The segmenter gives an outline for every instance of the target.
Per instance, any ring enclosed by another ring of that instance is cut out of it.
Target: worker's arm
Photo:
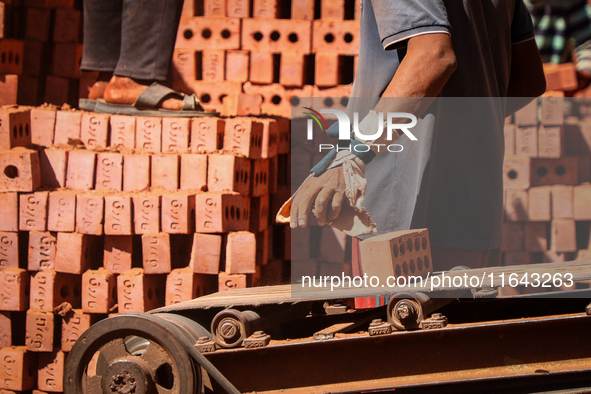
[[[442,33],[435,33],[417,36],[409,39],[407,45],[407,52],[392,80],[374,109],[375,112],[391,112],[389,97],[407,97],[412,99],[396,101],[396,112],[405,112],[414,114],[417,118],[421,116],[441,90],[456,68],[456,59],[450,35]],[[344,199],[345,183],[341,166],[328,170],[318,177],[310,177],[301,187],[294,197],[291,209],[291,227],[306,226],[310,210],[314,207],[318,223],[322,225],[338,216]],[[365,166],[356,158],[360,166]]]
[[[541,57],[534,38],[529,40],[518,43],[512,45],[510,77],[507,92],[508,99],[507,102],[507,115],[511,114],[528,104],[533,97],[537,97],[544,93],[546,88],[546,84]]]

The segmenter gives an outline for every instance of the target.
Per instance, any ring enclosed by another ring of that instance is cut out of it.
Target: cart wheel
[[[106,319],[94,325],[80,336],[69,355],[66,362],[64,380],[64,393],[69,394],[97,394],[106,393],[129,394],[177,394],[198,393],[202,392],[201,368],[196,368],[183,343],[169,332],[159,316],[142,314],[125,314]],[[186,333],[191,332],[187,328],[176,325]]]

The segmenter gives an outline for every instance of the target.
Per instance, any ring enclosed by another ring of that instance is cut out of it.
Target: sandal
[[[97,102],[97,100],[87,99],[81,99],[83,98],[79,99],[79,109],[87,111],[94,112]]]
[[[162,85],[156,81],[137,97],[136,102],[132,105],[107,103],[103,100],[97,100],[94,112],[122,115],[159,117],[196,117],[219,116],[219,112],[210,112],[204,111],[199,100],[194,94],[188,95],[181,93]],[[158,108],[158,105],[164,100],[170,98],[178,98],[183,100],[183,105],[181,110],[171,110]]]

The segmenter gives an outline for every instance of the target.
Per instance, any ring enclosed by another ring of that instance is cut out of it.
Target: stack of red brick
[[[505,127],[505,142],[506,154],[504,166],[505,210],[503,257],[504,265],[565,261],[577,259],[588,259],[591,255],[590,233],[591,221],[591,124],[586,114],[589,102],[565,98],[563,91],[571,91],[577,83],[573,65],[546,67],[548,86],[562,91],[548,92],[516,113],[512,118],[508,118]],[[547,73],[549,69],[555,71],[551,74]]]
[[[0,4],[0,54],[2,58],[0,65],[0,105],[16,104],[35,105],[45,102],[61,105],[65,103],[76,104],[79,94],[83,97],[88,94],[88,87],[96,78],[95,73],[83,73],[78,70],[82,54],[81,33],[81,12],[74,8],[75,0],[2,0]]]
[[[283,118],[152,118],[102,115],[48,107],[4,109],[0,113],[0,284],[0,358],[4,360],[0,366],[0,389],[22,391],[34,388],[50,392],[60,391],[64,356],[84,329],[112,313],[139,312],[187,300],[216,291],[249,286],[278,284],[289,280],[289,237],[284,226],[270,228],[270,206],[279,204],[284,197],[276,194],[278,185],[288,181],[289,121]]]

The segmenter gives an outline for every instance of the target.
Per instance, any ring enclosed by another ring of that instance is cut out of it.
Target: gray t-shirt
[[[530,16],[522,0],[362,0],[360,49],[357,74],[347,112],[359,112],[360,120],[373,108],[392,79],[405,52],[406,41],[417,34],[446,33],[451,35],[458,66],[436,100],[421,118],[418,126],[413,130],[419,141],[410,141],[404,134],[398,142],[405,147],[402,153],[381,153],[366,168],[368,186],[365,201],[366,209],[377,224],[379,233],[412,228],[428,227],[432,246],[473,249],[492,249],[502,246],[502,219],[503,199],[502,168],[504,152],[504,136],[505,100],[510,75],[511,45],[533,38],[534,34]]]

